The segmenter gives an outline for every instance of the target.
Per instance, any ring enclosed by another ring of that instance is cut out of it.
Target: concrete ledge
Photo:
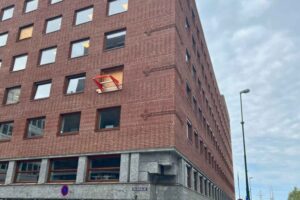
[[[64,185],[48,184],[44,185],[18,185],[0,186],[0,198],[25,199],[43,199],[47,198],[52,199],[86,199],[109,200],[134,200],[136,195],[138,200],[149,200],[151,188],[150,184],[91,184],[69,185],[69,193],[66,197],[61,194],[61,189]]]

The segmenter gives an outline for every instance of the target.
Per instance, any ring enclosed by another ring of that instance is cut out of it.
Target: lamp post
[[[244,156],[245,171],[246,187],[246,200],[250,200],[250,196],[249,185],[248,176],[247,163],[246,150],[245,139],[244,126],[244,122],[245,124],[243,117],[243,111],[242,98],[242,94],[246,94],[250,92],[250,90],[249,89],[245,89],[240,92],[240,97],[241,113],[241,122],[242,128],[243,140]]]

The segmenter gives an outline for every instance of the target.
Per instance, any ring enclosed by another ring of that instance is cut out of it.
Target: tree
[[[293,191],[289,193],[289,195],[288,200],[300,200],[300,188],[299,190],[296,186]]]

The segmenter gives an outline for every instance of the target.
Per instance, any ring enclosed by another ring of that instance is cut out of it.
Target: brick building
[[[3,102],[0,106],[0,199],[106,199],[189,200],[198,199],[231,200],[235,198],[229,118],[224,98],[219,91],[194,0],[0,0],[0,98]]]

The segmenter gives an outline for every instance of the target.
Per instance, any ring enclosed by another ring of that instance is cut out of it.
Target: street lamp
[[[244,122],[245,124],[243,117],[243,111],[242,98],[242,94],[246,94],[250,92],[250,90],[249,89],[245,89],[240,92],[240,97],[241,113],[241,122],[242,128],[243,140],[244,156],[245,171],[246,185],[246,200],[250,200],[250,194],[249,187],[248,176],[247,163],[246,150],[245,139],[244,126]]]

